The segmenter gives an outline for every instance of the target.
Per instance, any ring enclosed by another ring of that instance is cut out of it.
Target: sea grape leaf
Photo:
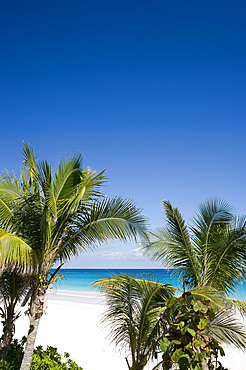
[[[205,318],[201,318],[197,327],[198,329],[202,330],[207,326],[208,320]]]
[[[169,349],[171,343],[167,338],[163,338],[163,339],[160,344],[160,348],[165,354],[168,350],[168,347]]]
[[[194,303],[193,308],[195,312],[200,311],[204,313],[206,313],[208,309],[209,308],[202,303],[203,302],[198,301]]]
[[[195,361],[197,361],[202,362],[204,358],[205,358],[207,354],[205,350],[202,350],[200,353],[196,354],[195,359],[194,357]]]
[[[189,328],[187,328],[187,331],[194,337],[196,333],[193,329]]]
[[[179,345],[182,343],[178,340],[173,340],[172,339],[171,344]]]
[[[165,306],[169,308],[173,306],[177,301],[177,298],[175,297],[171,297],[173,298],[166,299]]]
[[[201,344],[200,341],[196,339],[195,339],[192,344],[194,346],[199,346],[200,348]]]
[[[179,366],[180,370],[187,370],[191,367],[189,367],[190,359],[188,355],[183,355],[183,357],[182,355],[178,361]]]
[[[184,352],[182,348],[178,349],[173,353],[173,355],[171,357],[171,358],[174,362],[178,362],[181,356],[184,355]]]

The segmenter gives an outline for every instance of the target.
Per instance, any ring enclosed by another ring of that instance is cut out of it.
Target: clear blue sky
[[[54,167],[62,156],[72,152],[83,152],[85,164],[98,171],[106,168],[109,181],[105,193],[134,199],[149,219],[151,227],[163,225],[164,219],[161,207],[161,200],[168,199],[180,209],[185,218],[189,220],[198,204],[206,198],[218,196],[232,204],[238,214],[245,214],[246,176],[245,170],[246,138],[246,93],[246,1],[183,1],[119,1],[94,1],[53,1],[44,1],[6,1],[1,3],[0,22],[0,42],[1,48],[0,67],[0,168],[19,171],[20,155],[19,150],[22,140],[31,143],[40,159],[46,158]],[[71,267],[140,267],[155,266],[139,256],[133,245],[112,244],[80,257]]]

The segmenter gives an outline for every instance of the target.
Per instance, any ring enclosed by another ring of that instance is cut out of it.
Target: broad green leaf
[[[202,311],[200,312],[206,313],[208,309],[207,305],[206,307],[202,302],[196,301],[198,302],[195,302],[193,306],[194,310],[194,311],[198,312],[196,311]]]
[[[177,302],[177,298],[176,297],[172,297],[172,298],[166,300],[166,304],[165,302],[166,307],[170,308],[171,307]]]
[[[189,369],[190,359],[188,355],[183,355],[179,358],[178,362],[180,370],[187,370]]]
[[[182,343],[178,340],[172,340],[171,343],[172,344],[180,345]]]
[[[160,349],[165,353],[167,352],[171,344],[171,343],[167,338],[163,338],[160,344]]]
[[[187,330],[192,336],[193,337],[194,337],[196,333],[193,329],[189,328],[187,328]]]
[[[200,353],[196,354],[195,359],[194,357],[195,361],[197,361],[202,362],[204,358],[205,358],[207,354],[205,350],[202,350]]]
[[[180,349],[178,349],[175,351],[174,352],[171,357],[171,358],[174,362],[178,362],[181,356],[183,356],[185,354],[182,348]]]
[[[207,326],[208,320],[205,318],[201,318],[197,327],[198,329],[202,330]]]

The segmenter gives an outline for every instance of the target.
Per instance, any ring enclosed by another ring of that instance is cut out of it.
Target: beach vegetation
[[[194,369],[199,370],[202,363],[202,369],[223,369],[218,360],[218,354],[224,354],[222,344],[232,345],[237,348],[246,349],[246,333],[243,323],[238,319],[227,300],[225,295],[209,287],[196,287],[186,292],[172,286],[143,279],[136,279],[124,274],[120,274],[94,282],[105,295],[109,310],[104,314],[103,321],[109,326],[111,339],[119,349],[125,351],[128,370],[142,370],[148,361],[152,361],[153,369],[164,368],[175,368],[175,363],[181,369]]]
[[[104,320],[108,322],[110,326],[112,340],[120,347],[124,348],[130,352],[131,364],[127,361],[129,370],[135,369],[140,370],[145,366],[146,362],[161,354],[161,360],[152,369],[162,368],[166,370],[171,368],[188,369],[224,369],[218,360],[218,354],[223,355],[224,351],[221,345],[225,344],[246,350],[246,332],[243,324],[236,314],[238,309],[243,315],[246,311],[246,302],[228,296],[236,290],[238,283],[244,278],[246,257],[246,222],[245,217],[235,217],[230,206],[226,203],[217,199],[212,199],[201,204],[191,226],[187,226],[178,209],[173,207],[169,201],[164,201],[163,205],[167,220],[166,228],[160,228],[151,233],[151,243],[145,247],[144,252],[153,259],[162,262],[165,267],[171,267],[182,283],[183,290],[168,286],[169,293],[173,297],[163,297],[162,301],[153,294],[148,300],[152,321],[145,314],[149,311],[143,303],[145,299],[145,293],[158,286],[159,290],[168,287],[164,284],[132,278],[122,274],[95,282],[105,294],[109,305],[109,310],[105,315]],[[148,328],[150,341],[140,337],[143,332],[140,327]],[[135,345],[138,341],[143,343],[143,347]]]
[[[160,320],[165,334],[159,345],[162,356],[161,363],[163,370],[169,370],[176,364],[181,370],[192,369],[201,370],[206,368],[210,370],[217,369],[223,370],[224,368],[219,360],[219,356],[225,356],[224,350],[215,337],[211,330],[217,320],[216,313],[210,301],[194,301],[193,296],[189,293],[184,293],[181,297],[176,297],[166,300],[164,309],[160,317]]]
[[[20,180],[15,175],[11,175],[7,172],[0,179],[0,266],[7,266],[11,269],[18,268],[23,272],[32,272],[34,277],[28,294],[29,302],[28,314],[30,325],[21,370],[29,370],[39,322],[46,307],[46,296],[47,290],[64,262],[69,260],[83,251],[99,246],[103,243],[114,240],[131,241],[147,240],[147,228],[145,219],[141,212],[132,201],[117,197],[110,199],[105,196],[101,190],[106,181],[105,172],[95,173],[90,168],[82,169],[82,158],[80,154],[66,157],[60,160],[57,168],[54,172],[46,160],[38,162],[31,146],[23,143],[22,152],[23,157]],[[49,272],[54,264],[58,266],[54,273]]]
[[[204,202],[200,205],[196,214],[189,227],[186,223],[178,209],[173,206],[169,201],[163,201],[162,204],[166,216],[167,226],[158,228],[151,233],[151,243],[144,250],[146,255],[154,260],[162,263],[166,268],[171,267],[173,272],[187,289],[204,286],[213,288],[227,296],[235,292],[238,284],[245,277],[246,269],[246,217],[236,217],[233,212],[232,207],[224,201],[217,199],[211,199]],[[234,299],[229,299],[231,304],[239,309],[243,312],[246,311],[246,302]]]
[[[44,350],[42,346],[38,346],[34,349],[31,363],[30,370],[84,370],[79,366],[70,358],[70,354],[66,352],[62,355],[59,353],[55,347],[49,346]],[[0,361],[0,370],[20,370],[21,363],[24,355],[24,345],[26,341],[26,337],[24,337],[19,341],[15,339],[10,346],[10,351],[8,352],[7,359]]]
[[[108,309],[103,318],[103,322],[107,322],[110,327],[110,337],[119,349],[123,348],[130,353],[130,359],[126,356],[127,365],[129,370],[139,370],[143,369],[149,359],[153,357],[155,353],[155,349],[162,334],[159,318],[165,304],[166,299],[171,298],[174,293],[174,288],[168,285],[147,281],[148,280],[135,279],[125,274],[121,274],[107,279],[103,279],[93,283],[101,288],[99,289],[106,294]]]
[[[5,270],[0,276],[0,299],[1,305],[0,310],[1,322],[3,327],[2,331],[2,335],[0,339],[0,359],[6,359],[9,351],[11,342],[12,342],[15,330],[15,322],[20,316],[20,311],[17,311],[16,308],[17,304],[21,302],[30,287],[31,281],[31,277],[28,275],[19,273],[18,271],[9,271]]]

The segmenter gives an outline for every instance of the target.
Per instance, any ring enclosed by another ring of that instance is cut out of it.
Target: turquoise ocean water
[[[96,287],[91,287],[90,284],[97,280],[117,274],[124,273],[129,275],[135,278],[143,278],[163,283],[170,284],[178,288],[182,289],[182,286],[176,277],[173,277],[172,270],[162,269],[61,269],[59,273],[63,274],[65,276],[62,280],[55,284],[54,288],[57,289],[75,291],[97,291]],[[231,296],[239,299],[246,300],[246,281],[242,284],[238,285],[237,293]]]

